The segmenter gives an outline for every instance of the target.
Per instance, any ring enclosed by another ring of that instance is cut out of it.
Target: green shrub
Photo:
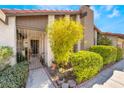
[[[4,69],[10,62],[9,60],[13,53],[12,48],[11,48],[7,46],[0,46],[0,71]]]
[[[51,47],[54,57],[55,61],[56,61],[57,65],[66,65],[68,61],[70,54],[71,50],[72,50],[74,45],[83,37],[83,27],[80,23],[73,20],[71,20],[67,18],[63,18],[55,20],[53,24],[49,25],[48,24],[48,28],[47,30],[49,31],[47,31],[49,35]]]
[[[13,51],[12,53],[12,48],[5,46],[1,46],[0,49],[0,61],[6,59],[8,59],[11,55],[12,57]]]
[[[70,60],[70,61],[72,65],[74,74],[76,76],[76,80],[79,84],[81,81],[87,80],[91,78],[98,73],[103,66],[103,58],[98,54],[93,52],[85,51],[81,51],[76,53],[75,53],[71,55]]]
[[[24,87],[25,84],[28,76],[28,66],[27,62],[22,62],[15,65],[16,66],[6,68],[5,70],[0,72],[0,88],[15,88]]]
[[[120,61],[123,57],[123,50],[121,48],[117,47],[117,56],[116,61]]]
[[[103,62],[104,64],[108,64],[112,62],[115,62],[116,61],[117,53],[117,48],[113,46],[109,46],[99,45],[98,46],[94,46],[89,49],[90,51],[98,53],[103,57]]]
[[[110,39],[103,35],[100,35],[98,39],[98,45],[112,45],[112,41]]]

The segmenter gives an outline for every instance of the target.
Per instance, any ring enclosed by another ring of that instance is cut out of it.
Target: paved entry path
[[[86,82],[85,82],[79,86],[77,87],[82,88],[124,88],[124,60],[121,60],[121,61],[104,70],[95,77],[92,79]]]
[[[26,86],[26,88],[54,88],[54,86],[52,82],[49,78],[45,70],[40,63],[38,59],[38,58],[35,57],[31,59],[31,62],[29,66],[29,75],[28,80]]]

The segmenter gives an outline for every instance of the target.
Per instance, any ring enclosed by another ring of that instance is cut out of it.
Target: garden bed
[[[70,75],[69,74],[67,78],[64,78],[64,80],[60,80],[62,79],[58,80],[58,75],[55,70],[58,70],[59,71],[57,67],[54,71],[53,70],[50,69],[52,68],[47,68],[47,69],[49,73],[49,75],[51,79],[56,86],[60,88],[61,88],[63,87],[59,85],[58,82],[59,80],[59,83],[64,83],[66,87],[66,82],[67,84],[69,80],[74,80],[73,81],[71,81],[71,82],[75,81],[75,77]],[[74,88],[79,87],[86,84],[87,82],[92,80],[94,78],[100,73],[105,70],[118,63],[119,62],[121,62],[119,61],[117,62],[113,62],[109,64],[103,66],[103,68],[99,71],[100,72],[95,75],[95,76],[88,80],[86,80],[78,84],[77,83],[76,81],[76,86],[74,87],[68,87],[70,88]],[[65,73],[69,72],[71,70],[69,69],[73,69],[71,68],[70,68],[66,70]],[[51,74],[50,72],[53,71],[54,73],[54,78],[53,76],[52,72]],[[51,70],[52,71],[50,71],[50,70]],[[55,74],[56,74],[56,75],[55,76]],[[56,78],[55,79],[55,77],[56,77]],[[61,77],[60,76],[60,78],[61,78]]]
[[[79,84],[81,84],[86,82],[90,80],[95,77],[102,71],[110,67],[122,59],[122,56],[121,49],[111,46],[92,46],[94,47],[90,48],[90,51],[82,51],[75,53],[73,53],[70,57],[70,64],[66,65],[66,66],[61,68],[63,68],[62,70],[59,66],[57,69],[57,67],[55,68],[56,65],[54,63],[53,67],[49,68],[49,71],[52,79],[54,83],[55,83],[59,86],[57,87],[66,88],[72,87],[71,88],[81,85]]]

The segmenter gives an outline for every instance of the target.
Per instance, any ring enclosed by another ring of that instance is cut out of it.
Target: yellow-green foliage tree
[[[69,56],[72,51],[74,44],[76,44],[83,36],[83,27],[80,23],[70,19],[66,18],[61,18],[59,19],[54,21],[54,23],[49,26],[47,30],[48,30],[49,37],[52,51],[54,55],[55,62],[58,64],[66,65],[67,61],[68,63]]]

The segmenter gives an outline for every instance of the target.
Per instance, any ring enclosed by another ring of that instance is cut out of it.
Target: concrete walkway
[[[124,89],[124,60],[121,60],[121,61],[104,70],[95,77],[90,80],[85,82],[77,87],[80,88],[93,88],[91,87],[95,88],[98,87],[96,88],[101,87],[115,88],[119,87],[117,88],[123,87]]]
[[[54,88],[54,86],[50,79],[49,78],[46,72],[40,63],[40,62],[37,58],[33,58],[32,57],[31,62],[29,65],[29,75],[28,80],[26,86],[26,88]]]
[[[93,88],[124,88],[124,72],[120,71],[114,71],[114,73],[111,78],[110,78],[103,84],[97,84],[93,85]]]

